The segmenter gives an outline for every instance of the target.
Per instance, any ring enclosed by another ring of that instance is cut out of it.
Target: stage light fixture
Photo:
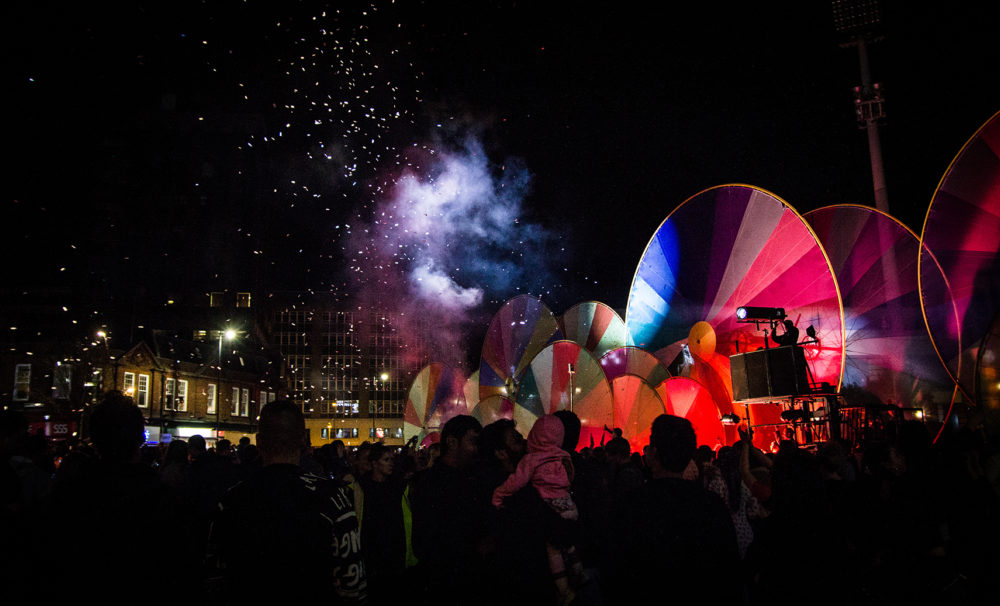
[[[785,318],[785,308],[742,306],[737,309],[736,314],[737,319],[744,321],[764,321],[781,320]]]
[[[734,413],[730,413],[721,416],[721,423],[729,425],[736,425],[740,423],[741,419],[739,416]]]

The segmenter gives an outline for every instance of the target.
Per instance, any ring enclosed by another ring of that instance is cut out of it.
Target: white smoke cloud
[[[458,285],[448,276],[432,268],[420,266],[411,273],[411,281],[419,297],[430,302],[437,302],[450,310],[465,309],[481,304],[483,293],[481,288],[465,288]]]
[[[552,284],[549,264],[556,261],[549,250],[553,237],[545,228],[522,219],[524,198],[529,194],[530,175],[520,162],[510,159],[499,165],[491,163],[477,139],[470,138],[459,149],[437,150],[421,163],[422,169],[411,169],[397,177],[375,210],[375,220],[368,226],[354,227],[351,248],[356,254],[353,269],[366,298],[397,308],[410,318],[420,318],[420,325],[433,327],[430,334],[419,336],[431,344],[435,361],[460,364],[468,334],[485,332],[486,327],[470,324],[483,319],[483,307],[488,301],[499,302],[523,292],[540,292]]]

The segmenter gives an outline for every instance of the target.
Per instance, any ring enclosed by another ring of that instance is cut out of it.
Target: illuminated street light
[[[379,401],[377,395],[375,404],[370,404],[370,413],[372,424],[371,434],[372,440],[376,438],[375,416],[377,412]],[[383,370],[379,375],[379,380],[382,385],[381,387],[381,391],[385,391],[385,383],[387,383],[390,377],[389,373]],[[380,390],[378,384],[376,384],[376,391]],[[383,396],[383,408],[384,406],[384,394]]]
[[[218,358],[217,362],[218,368],[218,379],[215,396],[216,430],[216,440],[218,436],[221,415],[221,394],[223,393],[222,386],[222,348],[223,340],[230,341],[234,340],[237,336],[237,332],[230,328],[219,332]]]

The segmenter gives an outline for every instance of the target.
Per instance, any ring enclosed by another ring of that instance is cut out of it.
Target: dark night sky
[[[9,294],[39,288],[72,289],[103,301],[199,295],[210,290],[351,290],[342,224],[371,214],[386,194],[375,187],[398,176],[396,155],[428,167],[426,147],[443,149],[475,133],[495,170],[515,157],[532,176],[517,225],[535,225],[549,235],[550,243],[532,249],[546,284],[529,284],[558,312],[580,300],[597,299],[623,309],[633,273],[647,240],[673,207],[706,187],[739,181],[769,189],[802,212],[832,203],[872,203],[866,139],[854,121],[852,87],[860,83],[856,51],[839,47],[828,4],[702,3],[665,16],[615,4],[584,10],[581,3],[399,3],[372,10],[363,3],[338,3],[340,15],[318,3],[229,2],[141,3],[117,10],[36,3],[7,8],[7,94],[14,153],[4,206]],[[872,47],[872,75],[886,90],[888,119],[883,140],[891,211],[918,233],[930,198],[953,155],[999,107],[994,19],[975,3],[952,2],[933,9],[889,1],[883,4],[885,40]],[[362,160],[358,171],[345,178],[339,157],[318,162],[316,141],[329,135],[330,125],[312,127],[317,93],[336,99],[361,91],[373,96],[360,102],[382,115],[401,110],[369,145],[364,126],[336,150]],[[349,55],[357,61],[351,74],[337,70],[337,60]],[[300,59],[321,49],[317,66]]]

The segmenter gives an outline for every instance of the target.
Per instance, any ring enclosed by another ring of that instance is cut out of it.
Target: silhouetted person
[[[325,445],[320,449],[321,455],[321,461],[323,465],[325,473],[331,477],[342,480],[349,483],[354,479],[352,474],[351,467],[347,460],[347,451],[343,441],[339,439]]]
[[[799,331],[792,320],[785,320],[783,324],[784,326],[784,333],[780,335],[774,330],[771,331],[771,339],[779,346],[798,345]]]
[[[525,440],[517,430],[514,421],[507,419],[500,419],[484,427],[480,433],[479,456],[477,475],[487,498],[491,498],[494,489],[505,480],[516,468],[518,462],[525,452],[526,448]]]
[[[159,472],[162,482],[175,489],[187,489],[187,485],[190,481],[189,472],[190,467],[187,442],[179,439],[173,439],[168,446]]]
[[[369,581],[369,592],[372,602],[377,604],[398,602],[406,596],[404,574],[407,567],[416,565],[409,532],[412,527],[412,519],[408,487],[400,473],[395,469],[395,457],[393,451],[378,441],[367,451],[372,470],[353,484],[355,506],[359,519],[366,571]]]
[[[251,439],[247,436],[243,436],[238,440],[237,447],[237,457],[239,457],[241,449],[242,449],[251,444]]]
[[[243,480],[250,476],[260,468],[259,452],[256,445],[252,444],[249,437],[244,436],[239,439],[236,449],[236,459],[238,476]]]
[[[158,470],[159,477],[164,484],[176,492],[178,500],[184,510],[182,514],[188,522],[193,525],[195,520],[197,495],[195,490],[188,453],[188,445],[184,440],[173,439],[167,447],[163,462]]]
[[[368,456],[371,446],[371,442],[364,441],[353,454],[351,462],[351,469],[345,479],[348,483],[353,483],[359,478],[371,472],[371,463]]]
[[[530,485],[508,498],[502,510],[493,509],[489,512],[491,519],[490,535],[495,550],[487,554],[486,570],[493,571],[487,577],[482,591],[483,604],[501,604],[534,603],[555,592],[549,570],[545,545],[545,514],[552,515],[536,491]],[[508,478],[526,452],[526,441],[517,430],[514,420],[500,419],[484,427],[480,434],[480,459],[475,478],[487,503],[492,497],[494,490]]]
[[[52,477],[44,468],[44,463],[39,465],[30,450],[27,420],[22,413],[12,410],[0,411],[0,569],[9,580],[21,579],[31,571],[31,563],[26,560],[24,550],[38,540],[34,528],[43,521],[36,518],[37,508],[42,505],[52,490]],[[0,595],[6,594],[0,589]]]
[[[696,436],[689,420],[670,415],[661,415],[653,421],[647,459],[653,478],[635,492],[616,517],[620,524],[619,541],[613,547],[618,557],[613,572],[615,601],[619,603],[636,603],[656,587],[669,591],[674,588],[697,593],[702,587],[719,603],[734,604],[742,601],[742,586],[737,573],[739,561],[735,531],[728,511],[719,497],[705,489],[697,482],[684,479],[685,469],[691,464],[696,448]]]
[[[726,505],[734,524],[741,558],[745,555],[746,550],[753,539],[753,528],[751,522],[762,516],[763,512],[758,501],[754,496],[750,488],[742,477],[750,472],[741,473],[741,461],[748,458],[743,452],[750,447],[750,440],[738,442],[735,447],[725,447],[720,450],[714,473],[705,473],[701,475],[703,485],[722,499]]]
[[[262,464],[260,459],[259,450],[257,446],[253,444],[248,444],[241,452],[239,459],[239,465],[236,466],[239,478],[244,481],[261,469]]]
[[[227,439],[220,439],[216,441],[215,450],[215,454],[221,458],[230,460],[235,456],[232,447],[232,443]]]
[[[241,479],[236,467],[228,456],[221,456],[214,451],[207,448],[206,439],[202,436],[197,434],[188,439],[188,445],[192,488],[194,492],[193,533],[194,540],[199,543],[198,550],[203,553],[206,547],[211,523],[218,511],[218,503],[224,493]],[[224,444],[223,449],[229,449]]]
[[[603,459],[599,462],[592,458],[586,458],[576,451],[580,438],[582,424],[578,416],[571,410],[560,410],[552,414],[563,423],[565,433],[562,445],[562,449],[569,453],[574,470],[572,481],[573,495],[580,512],[581,531],[577,548],[577,555],[588,568],[594,565],[602,551],[601,543],[607,532],[608,510],[607,505],[609,498],[608,484]],[[603,447],[600,451],[603,457]]]
[[[779,451],[774,460],[771,482],[771,496],[767,503],[770,513],[754,530],[754,538],[747,551],[744,563],[749,581],[748,590],[752,603],[775,605],[801,603],[801,595],[816,583],[818,571],[836,571],[835,575],[811,601],[816,604],[911,603],[895,592],[882,596],[869,592],[873,587],[862,588],[857,571],[860,561],[856,543],[851,536],[859,520],[849,521],[852,512],[838,507],[828,490],[819,459],[804,449],[788,447]],[[866,508],[862,517],[880,529],[893,524],[901,510]],[[804,545],[817,546],[807,559],[801,556]]]
[[[558,592],[558,603],[569,605],[576,598],[576,590],[585,580],[575,547],[578,531],[576,523],[579,518],[579,511],[570,491],[573,468],[569,453],[562,449],[564,434],[564,425],[556,416],[546,415],[539,418],[532,427],[527,440],[527,454],[521,458],[514,473],[493,492],[492,505],[501,507],[506,499],[528,485],[535,489],[545,503],[555,515],[546,533],[546,550],[551,574]]]
[[[362,557],[358,524],[350,491],[344,483],[307,473],[299,465],[306,438],[304,419],[299,408],[291,402],[279,400],[266,405],[261,412],[257,440],[263,466],[254,476],[230,489],[220,502],[220,512],[213,527],[211,544],[218,554],[223,585],[220,592],[234,604],[280,603],[295,604],[318,603],[362,603],[366,598],[366,579]]]
[[[144,442],[144,417],[131,398],[113,390],[94,408],[90,418],[91,439],[98,456],[58,477],[45,523],[39,527],[39,532],[51,532],[52,536],[39,541],[40,548],[46,549],[39,571],[46,576],[58,571],[57,577],[44,576],[40,585],[47,593],[44,601],[51,603],[89,602],[133,604],[140,602],[166,603],[173,600],[174,591],[181,595],[193,590],[198,579],[196,563],[191,556],[189,535],[178,514],[178,507],[171,492],[160,481],[156,472],[139,462],[140,447]],[[151,590],[151,572],[170,571],[171,592]],[[83,554],[67,562],[55,545],[62,545],[69,539],[84,549]]]
[[[477,589],[482,591],[479,576],[482,572],[482,544],[488,535],[486,522],[489,506],[472,471],[477,460],[480,423],[469,415],[459,415],[446,422],[441,433],[441,454],[434,465],[416,477],[412,491],[413,517],[413,546],[426,582],[426,597],[441,604],[468,604],[483,603],[482,596],[472,595]]]
[[[620,501],[626,499],[645,482],[641,468],[634,463],[629,442],[623,438],[612,438],[605,447],[606,459],[610,476],[608,486],[610,499]]]
[[[51,490],[52,482],[51,465],[44,462],[45,438],[40,436],[31,436],[28,431],[28,422],[22,413],[12,410],[0,411],[0,489],[0,498],[6,514],[18,514],[38,506],[48,495]]]

